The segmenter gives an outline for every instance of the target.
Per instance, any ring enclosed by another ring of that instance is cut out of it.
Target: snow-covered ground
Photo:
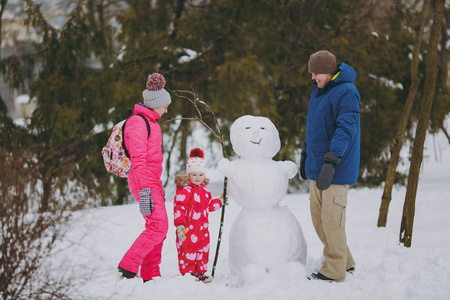
[[[77,299],[239,299],[247,300],[302,299],[450,299],[450,188],[450,146],[444,135],[427,136],[425,155],[417,196],[412,247],[406,248],[398,242],[400,226],[406,187],[394,189],[386,228],[377,228],[377,221],[382,192],[382,188],[372,189],[351,189],[348,197],[347,220],[347,239],[357,264],[355,273],[348,276],[344,283],[331,283],[307,280],[305,275],[320,268],[322,246],[313,228],[310,215],[308,194],[287,194],[280,205],[287,205],[300,222],[308,247],[308,264],[305,270],[301,268],[288,268],[283,273],[269,274],[266,279],[253,285],[239,286],[235,277],[230,274],[228,261],[229,228],[241,209],[231,198],[226,210],[224,232],[214,281],[210,284],[196,283],[191,276],[179,276],[175,243],[175,229],[172,223],[164,246],[161,267],[162,277],[144,284],[141,279],[119,280],[117,273],[117,264],[134,240],[143,229],[144,223],[137,204],[100,208],[77,212],[66,237],[59,245],[60,251],[53,256],[53,263],[68,272],[74,278],[72,298]],[[220,216],[219,211],[210,214],[211,238],[210,270],[214,259]],[[167,199],[166,205],[170,222],[172,222],[172,199]]]

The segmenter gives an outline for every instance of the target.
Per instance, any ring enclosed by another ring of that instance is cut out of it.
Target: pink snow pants
[[[140,272],[142,280],[150,280],[154,277],[161,277],[159,265],[161,262],[161,255],[163,244],[167,234],[168,228],[168,220],[162,188],[157,189],[153,188],[151,192],[154,203],[154,207],[151,216],[143,216],[145,220],[145,230],[141,233],[121,260],[119,266],[127,270],[137,274],[140,267]],[[134,198],[139,200],[139,194],[132,191]]]

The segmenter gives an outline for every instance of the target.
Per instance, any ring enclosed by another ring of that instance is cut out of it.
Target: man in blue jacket
[[[334,55],[326,50],[322,50],[311,55],[308,64],[308,70],[312,75],[315,85],[311,95],[308,109],[306,129],[306,140],[303,146],[300,171],[301,177],[305,180],[310,178],[310,207],[313,224],[318,235],[324,246],[323,254],[325,261],[321,269],[317,273],[309,274],[308,279],[313,279],[340,282],[345,280],[346,272],[353,272],[355,268],[355,263],[347,244],[345,229],[347,198],[349,185],[356,184],[359,170],[360,152],[360,95],[355,85],[356,73],[352,67],[344,63],[337,64]]]

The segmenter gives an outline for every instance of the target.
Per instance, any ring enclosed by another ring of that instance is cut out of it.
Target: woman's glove
[[[334,177],[335,172],[335,168],[338,166],[341,161],[341,158],[335,156],[328,151],[327,151],[324,157],[324,161],[325,161],[324,165],[320,169],[316,183],[317,188],[322,191],[328,189],[332,182]]]
[[[153,200],[151,194],[151,189],[149,188],[144,188],[139,191],[139,206],[141,214],[145,216],[150,216],[152,212],[153,208]]]
[[[301,158],[300,161],[300,175],[303,180],[307,180],[308,179],[306,175],[305,166],[306,159],[307,155],[306,146],[306,142],[304,142],[302,146]]]
[[[179,242],[184,242],[182,241],[186,240],[186,233],[187,233],[186,229],[184,225],[181,225],[177,226],[176,232],[179,240]]]

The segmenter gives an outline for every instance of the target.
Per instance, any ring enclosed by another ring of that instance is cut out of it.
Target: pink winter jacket
[[[150,136],[147,140],[148,133],[147,126],[145,122],[141,117],[137,116],[129,118],[126,124],[124,136],[126,147],[129,153],[132,167],[128,176],[128,182],[130,190],[136,200],[139,201],[139,190],[150,187],[154,205],[164,204],[164,198],[161,178],[163,158],[162,149],[162,138],[161,129],[156,120],[160,118],[159,114],[148,108],[138,104],[135,105],[133,114],[141,114],[149,120],[150,128]]]

